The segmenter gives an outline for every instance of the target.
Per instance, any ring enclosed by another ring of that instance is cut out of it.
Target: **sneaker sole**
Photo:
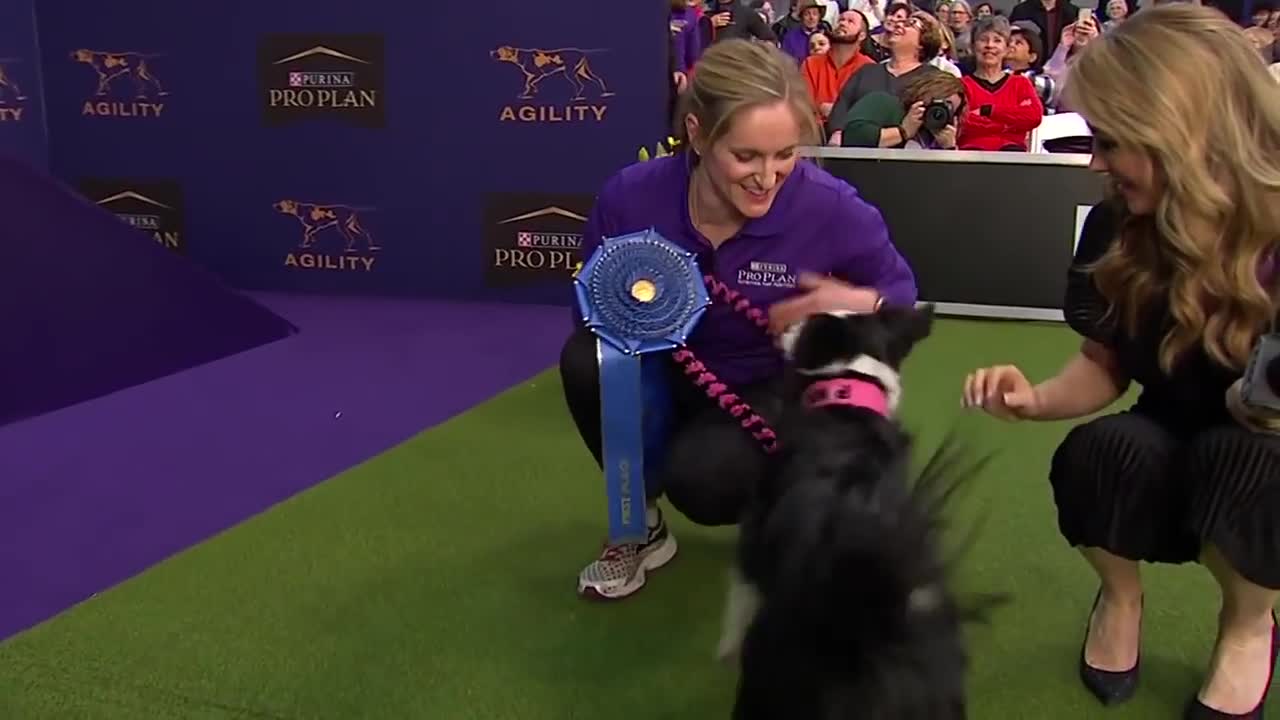
[[[621,600],[631,596],[642,589],[647,584],[647,574],[656,570],[670,563],[677,554],[678,546],[674,536],[668,535],[667,539],[660,547],[643,558],[637,571],[631,582],[607,593],[592,585],[585,585],[579,580],[578,591],[579,595],[589,600],[607,602]]]

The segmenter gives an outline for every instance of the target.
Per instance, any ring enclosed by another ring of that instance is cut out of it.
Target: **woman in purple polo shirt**
[[[702,56],[680,112],[683,153],[626,167],[603,185],[584,232],[583,253],[589,257],[604,238],[656,228],[665,238],[697,254],[699,267],[768,315],[768,331],[725,302],[713,302],[688,342],[700,361],[767,420],[779,406],[775,385],[782,366],[772,335],[810,314],[832,310],[875,311],[882,303],[909,305],[917,300],[914,274],[892,243],[880,213],[847,184],[799,157],[799,147],[820,142],[815,109],[794,61],[771,45],[731,39],[714,45]],[[736,524],[748,490],[759,479],[765,455],[758,441],[678,371],[673,379],[676,426],[666,467],[647,479],[649,539],[643,544],[608,547],[579,574],[579,593],[612,600],[630,595],[644,586],[646,574],[672,560],[677,547],[655,502],[660,495],[697,524]],[[594,335],[579,326],[566,343],[559,363],[566,401],[581,436],[598,463],[602,460],[598,374]]]

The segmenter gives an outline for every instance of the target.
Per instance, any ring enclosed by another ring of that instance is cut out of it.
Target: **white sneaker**
[[[647,573],[663,566],[673,559],[677,551],[677,543],[659,512],[656,525],[650,527],[647,541],[642,544],[607,545],[599,557],[581,571],[578,580],[578,591],[580,595],[592,599],[611,600],[622,599],[638,591],[645,585]]]

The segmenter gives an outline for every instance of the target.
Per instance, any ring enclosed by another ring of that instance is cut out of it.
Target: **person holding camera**
[[[1031,81],[1023,75],[1010,72],[1004,66],[1010,47],[1011,28],[1007,19],[1000,16],[989,16],[979,20],[973,27],[973,45],[976,66],[974,72],[963,79],[969,108],[958,142],[959,149],[993,151],[1001,150],[1027,152],[1028,136],[1043,120],[1044,108]]]
[[[771,28],[757,12],[751,9],[741,0],[716,0],[714,7],[703,14],[699,22],[699,47],[705,48],[727,39],[753,39],[776,44],[779,40]]]
[[[963,81],[949,73],[935,72],[914,78],[904,87],[901,99],[887,92],[874,92],[864,97],[850,109],[841,137],[842,147],[933,149],[955,149],[957,145],[957,118],[962,117],[966,103]]]
[[[1122,702],[1133,696],[1138,682],[1144,607],[1182,603],[1180,598],[1145,598],[1139,563],[1200,563],[1211,573],[1221,593],[1216,642],[1202,688],[1187,701],[1184,718],[1261,718],[1280,645],[1273,608],[1280,599],[1280,426],[1261,430],[1237,419],[1233,406],[1243,405],[1274,413],[1278,403],[1266,380],[1267,357],[1251,363],[1254,352],[1273,349],[1280,282],[1276,255],[1280,240],[1280,94],[1240,28],[1215,9],[1175,3],[1144,9],[1078,54],[1065,94],[1094,131],[1093,169],[1109,177],[1108,199],[1090,211],[1068,272],[1063,312],[1068,325],[1083,337],[1080,348],[1056,375],[1035,385],[1013,364],[978,369],[964,380],[962,403],[1003,419],[1050,421],[1088,418],[1115,403],[1134,382],[1143,389],[1132,408],[1095,417],[1073,427],[1053,455],[1049,472],[1061,533],[1084,557],[1099,578],[1077,663],[1083,684],[1106,705]]]

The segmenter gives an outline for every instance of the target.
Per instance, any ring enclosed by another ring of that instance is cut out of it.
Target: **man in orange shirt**
[[[843,86],[855,72],[873,61],[869,57],[861,53],[860,48],[867,37],[867,22],[861,11],[849,10],[840,14],[836,26],[830,35],[831,47],[829,53],[807,57],[801,67],[802,71],[818,109],[820,122],[825,124]]]

